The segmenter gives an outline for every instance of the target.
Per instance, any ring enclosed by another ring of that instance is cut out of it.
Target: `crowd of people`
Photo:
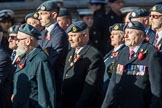
[[[154,4],[149,10],[138,7],[134,7],[124,8],[124,0],[90,0],[88,9],[77,9],[78,17],[74,18],[69,10],[65,8],[62,1],[57,2],[57,0],[50,0],[44,2],[37,7],[34,12],[29,13],[24,17],[24,22],[20,24],[16,24],[14,18],[14,13],[12,10],[6,9],[0,11],[0,108],[162,108],[162,3]],[[104,8],[108,3],[109,9]]]

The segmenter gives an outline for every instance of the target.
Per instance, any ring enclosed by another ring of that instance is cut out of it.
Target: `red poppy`
[[[150,40],[149,37],[146,37],[145,40],[148,41]]]
[[[156,45],[157,50],[160,51],[161,49],[161,45],[160,43],[157,47]]]
[[[24,66],[24,64],[19,64],[19,67],[21,70]]]
[[[112,55],[115,59],[118,55],[118,52],[113,52]]]
[[[16,63],[19,64],[21,60],[19,56],[18,58],[17,56]]]
[[[46,40],[50,40],[50,36],[49,35],[45,37]]]
[[[145,52],[142,48],[141,51],[138,55],[138,60],[143,60],[146,55],[147,51],[146,49]]]

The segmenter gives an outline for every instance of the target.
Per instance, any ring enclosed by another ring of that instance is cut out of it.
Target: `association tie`
[[[129,59],[131,59],[133,56],[135,52],[133,51],[135,50],[131,50],[129,55]]]
[[[158,38],[159,38],[158,34],[156,34],[155,39],[153,44],[154,44],[155,47],[157,44]]]

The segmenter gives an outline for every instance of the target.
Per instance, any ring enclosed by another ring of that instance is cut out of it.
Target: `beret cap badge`
[[[114,27],[114,30],[118,30],[119,28],[118,24],[117,26],[116,24]]]
[[[155,5],[152,9],[154,12],[156,10],[156,6]]]
[[[135,17],[136,15],[136,13],[134,12],[132,12],[132,16]]]
[[[46,9],[46,7],[45,6],[41,6],[40,10],[41,9],[43,11],[47,10]]]
[[[13,27],[10,27],[9,31],[12,32],[13,32]]]
[[[36,12],[33,16],[34,18],[38,18],[38,14]]]
[[[74,25],[74,27],[72,27],[72,31],[75,32],[77,31],[77,29]]]
[[[128,23],[128,27],[133,27],[133,25],[130,21],[130,23]]]

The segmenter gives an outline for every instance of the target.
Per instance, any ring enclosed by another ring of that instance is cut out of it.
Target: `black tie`
[[[11,55],[11,60],[15,60],[14,59],[16,55],[16,51],[13,51]]]

